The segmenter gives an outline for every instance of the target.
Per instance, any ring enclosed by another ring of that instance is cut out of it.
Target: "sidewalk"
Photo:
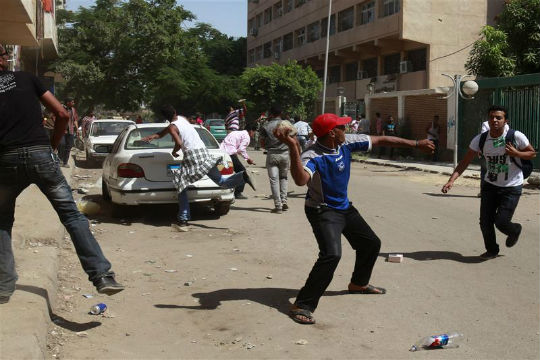
[[[358,158],[353,161],[370,164],[395,167],[410,170],[414,170],[451,176],[454,169],[453,163],[439,162],[430,162],[404,159],[396,160],[392,160],[372,158]],[[462,175],[462,177],[480,179],[480,165],[471,164],[468,168]]]

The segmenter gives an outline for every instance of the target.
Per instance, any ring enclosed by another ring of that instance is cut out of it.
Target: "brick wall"
[[[396,96],[391,98],[379,98],[371,99],[370,106],[370,112],[368,116],[370,120],[370,134],[376,134],[376,113],[379,112],[384,124],[388,116],[392,115],[397,122],[398,116],[398,100]]]
[[[405,98],[404,109],[404,118],[409,121],[411,125],[411,137],[414,138],[423,139],[427,137],[426,132],[426,127],[431,124],[434,115],[439,115],[439,124],[441,128],[440,139],[440,149],[446,149],[446,142],[447,138],[446,134],[447,122],[447,99],[440,99],[441,95],[435,94],[434,95],[412,96],[408,96]]]

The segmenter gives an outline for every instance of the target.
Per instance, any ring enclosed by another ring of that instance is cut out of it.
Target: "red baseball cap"
[[[321,137],[327,134],[331,130],[337,127],[335,126],[348,124],[352,120],[351,117],[340,117],[334,114],[330,113],[326,113],[320,115],[316,117],[312,124],[312,129],[314,133],[317,137]]]

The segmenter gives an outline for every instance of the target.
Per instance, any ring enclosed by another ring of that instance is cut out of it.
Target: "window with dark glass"
[[[362,61],[362,68],[363,74],[367,77],[372,78],[377,76],[377,70],[378,64],[376,56],[375,58],[373,58],[367,59]]]
[[[255,61],[255,51],[256,50],[252,49],[248,51],[248,62],[249,64],[253,64]]]
[[[262,46],[258,46],[255,51],[255,60],[261,60],[263,57],[263,48]]]
[[[345,81],[352,81],[357,79],[358,65],[357,61],[353,63],[350,63],[345,65]]]
[[[307,26],[307,42],[312,42],[318,40],[320,37],[320,23],[321,22],[317,21],[313,23],[312,23]]]
[[[267,24],[271,22],[272,20],[272,7],[268,7],[264,12],[264,24]]]
[[[341,69],[339,65],[335,65],[337,66],[333,66],[328,69],[328,81],[329,83],[333,83],[340,82],[341,80]]]
[[[328,18],[326,17],[321,20],[321,38],[325,38],[327,34],[327,32]],[[335,14],[332,14],[330,18],[330,35],[334,35],[335,33]]]
[[[426,67],[427,49],[425,48],[421,49],[413,50],[407,52],[407,59],[411,64],[412,70],[409,71],[419,71],[426,70]]]
[[[398,12],[400,8],[400,4],[399,0],[383,0],[382,7],[383,7],[382,11],[382,15],[383,17],[392,15]]]
[[[284,13],[286,13],[290,12],[293,8],[293,0],[285,0],[284,3]]]
[[[264,58],[268,58],[272,56],[272,43],[270,42],[268,42],[264,44],[264,48],[263,53]]]
[[[305,44],[306,39],[305,36],[305,28],[301,28],[295,31],[295,42],[294,46],[297,47],[299,47]]]
[[[255,22],[256,28],[260,28],[262,25],[262,13],[256,15]]]
[[[348,30],[354,27],[354,7],[349,8],[339,12],[338,15],[338,32],[340,32]]]
[[[292,32],[283,36],[283,51],[287,51],[293,48],[293,34]]]
[[[400,73],[400,53],[395,53],[397,54],[393,54],[385,56],[383,60],[384,64],[384,75]]]
[[[358,20],[358,24],[361,25],[373,22],[375,17],[375,1],[370,1],[365,3],[364,3],[359,6]]]
[[[273,5],[273,17],[276,18],[281,17],[283,14],[282,2],[280,1]]]
[[[307,1],[305,0],[296,0],[295,3],[295,8],[297,8],[304,4]]]

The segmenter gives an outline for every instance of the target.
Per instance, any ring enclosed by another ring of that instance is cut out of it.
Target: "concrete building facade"
[[[26,70],[44,78],[46,71],[46,64],[58,56],[58,44],[56,20],[56,0],[2,0],[2,7],[0,13],[0,44],[6,45],[11,54],[11,66],[13,70]],[[46,83],[52,84],[52,79]]]
[[[328,19],[329,0],[250,0],[248,6],[247,66],[268,65],[273,62],[284,63],[292,59],[311,67],[322,80],[324,71],[328,22],[330,26],[326,104],[340,97],[365,103],[366,115],[371,119],[376,111],[386,116],[391,114],[403,125],[407,118],[422,117],[423,121],[407,124],[414,135],[424,135],[428,112],[430,120],[436,112],[444,122],[447,116],[447,102],[440,100],[441,94],[436,88],[452,86],[451,82],[441,74],[466,74],[464,66],[473,43],[478,39],[481,28],[487,24],[492,24],[504,5],[504,0],[333,0],[330,22]],[[426,109],[426,114],[418,114],[418,107]],[[325,107],[338,111],[336,106]]]

